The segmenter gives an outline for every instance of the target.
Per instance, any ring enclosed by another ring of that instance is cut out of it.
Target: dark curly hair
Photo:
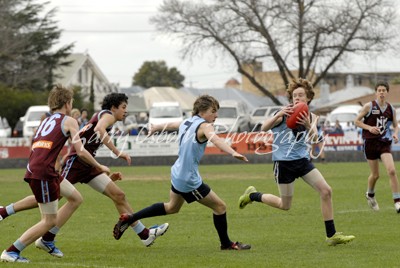
[[[125,102],[128,103],[128,97],[126,94],[122,93],[112,93],[105,96],[102,103],[102,110],[111,110],[112,107],[118,108],[119,107],[121,103]]]
[[[293,91],[298,88],[304,88],[307,98],[311,100],[306,104],[308,104],[313,100],[315,93],[311,82],[307,80],[302,78],[298,78],[297,80],[295,79],[293,79],[291,83],[288,84],[287,95],[288,93],[288,99],[291,104],[293,100]]]

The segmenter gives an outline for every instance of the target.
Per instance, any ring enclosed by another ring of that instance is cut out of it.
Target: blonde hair
[[[75,118],[73,119],[78,119],[81,115],[81,113],[79,109],[75,108],[71,110],[71,117]]]
[[[60,109],[66,104],[70,102],[73,98],[74,93],[72,89],[68,89],[59,84],[55,86],[54,86],[52,90],[50,92],[48,98],[48,105],[51,111],[52,112],[56,110]]]

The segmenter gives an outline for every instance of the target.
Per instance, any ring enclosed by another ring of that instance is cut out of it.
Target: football
[[[303,102],[300,102],[293,106],[293,112],[288,118],[287,116],[286,122],[287,126],[292,129],[296,128],[298,119],[298,117],[301,117],[301,113],[305,112],[308,113],[308,106],[307,104]]]

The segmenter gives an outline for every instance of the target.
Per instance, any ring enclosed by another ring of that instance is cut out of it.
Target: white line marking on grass
[[[125,268],[122,266],[115,266],[117,267],[111,266],[107,266],[89,265],[85,265],[78,263],[68,263],[62,262],[64,263],[57,263],[56,266],[64,266],[81,267],[91,267],[102,268],[100,267],[109,268]],[[50,265],[50,263],[46,262],[30,262],[36,264]],[[51,263],[51,265],[56,265],[53,263]]]
[[[378,211],[373,211],[373,210],[369,208],[365,209],[353,210],[343,210],[335,211],[335,214],[340,214],[353,213],[364,212],[379,213],[379,211],[386,211],[393,210],[393,208],[389,208],[389,207],[387,208],[380,208],[380,210]]]

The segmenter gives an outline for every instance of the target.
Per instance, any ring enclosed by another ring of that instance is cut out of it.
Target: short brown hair
[[[197,115],[201,112],[207,111],[210,107],[215,108],[213,109],[218,110],[219,108],[219,102],[213,97],[209,95],[201,95],[195,100],[192,113],[193,115]]]
[[[311,100],[306,104],[308,104],[313,100],[315,93],[313,89],[312,83],[306,79],[300,78],[296,79],[293,79],[291,83],[288,84],[287,95],[288,93],[288,97],[290,104],[292,101],[293,95],[293,91],[298,88],[304,88],[307,98]]]
[[[385,81],[378,81],[375,86],[375,92],[376,92],[378,87],[380,86],[384,86],[386,89],[388,93],[389,91],[389,84]]]
[[[55,86],[54,86],[52,90],[50,92],[48,98],[48,105],[51,111],[52,112],[56,110],[60,109],[66,104],[70,102],[73,98],[74,93],[72,89],[68,89],[59,84]]]

